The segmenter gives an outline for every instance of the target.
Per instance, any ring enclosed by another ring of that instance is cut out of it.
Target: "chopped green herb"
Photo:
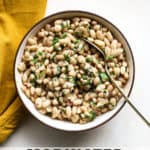
[[[108,75],[107,74],[103,72],[104,73],[100,73],[100,77],[103,82],[110,80],[109,79]]]
[[[107,57],[106,55],[106,60],[112,60],[114,57],[115,56],[109,55]]]
[[[94,107],[96,107],[96,102],[92,101],[89,103]]]
[[[107,92],[107,90],[105,89],[102,91],[105,95]]]
[[[86,75],[82,75],[82,79],[85,80],[89,79],[88,78],[88,76]]]
[[[86,69],[84,69],[87,76],[88,75],[90,77],[94,77],[94,73],[90,70],[90,68]]]
[[[59,66],[57,66],[57,74],[55,75],[60,75],[61,71],[61,67]]]
[[[69,77],[69,82],[70,82],[76,85],[76,79],[77,81],[76,77]]]
[[[68,72],[68,65],[66,65],[65,68],[66,72]]]
[[[70,61],[70,59],[68,55],[66,54],[64,54],[64,58],[66,61]]]
[[[58,37],[54,37],[52,41],[52,45],[54,45],[59,42],[59,38]]]
[[[30,81],[31,84],[35,87],[37,83],[36,84],[37,77],[34,73],[34,78],[31,80]]]
[[[74,34],[75,36],[80,37],[82,36],[82,32],[78,31],[75,31]]]
[[[75,45],[73,49],[73,50],[77,50],[79,46],[80,45]]]
[[[38,58],[33,58],[32,61],[33,63],[37,63],[38,62]]]
[[[86,27],[88,32],[89,32],[91,28],[92,28],[90,24],[87,24]]]
[[[85,116],[91,121],[95,119],[96,117],[96,112],[95,111],[91,111],[88,113],[90,114]]]
[[[41,65],[43,65],[46,59],[47,58],[42,58],[41,63]]]
[[[41,52],[37,52],[34,56],[34,58],[37,58],[43,55],[43,53]]]
[[[93,62],[93,57],[87,57],[86,60],[88,62]]]
[[[38,79],[42,78],[46,75],[46,71],[43,71],[39,73]]]
[[[57,51],[59,51],[63,49],[59,46],[54,46],[54,49]]]
[[[38,56],[42,56],[44,54],[42,52],[38,52],[37,54]]]
[[[68,20],[64,21],[61,23],[61,25],[62,29],[67,28],[71,27],[70,26],[70,21]]]
[[[76,44],[80,43],[80,41],[82,40],[78,39],[73,43]]]
[[[56,56],[56,53],[53,53],[51,56],[51,60],[55,61],[54,60]]]
[[[93,83],[93,79],[86,75],[84,75],[83,74],[82,79],[86,81],[87,82],[82,83],[85,85],[91,85]]]
[[[92,78],[89,78],[86,83],[86,85],[91,85],[93,82]]]
[[[40,56],[44,55],[43,54],[42,52],[37,52],[33,57],[32,61],[33,63],[37,63]]]
[[[61,108],[61,111],[64,113],[66,113],[66,109],[65,108]]]
[[[62,30],[66,27],[64,24],[64,23],[61,24]]]
[[[67,33],[65,31],[61,36],[62,39],[67,37]]]

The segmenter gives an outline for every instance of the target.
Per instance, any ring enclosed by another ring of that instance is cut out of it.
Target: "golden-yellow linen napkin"
[[[29,28],[39,20],[44,15],[46,4],[46,0],[0,0],[0,143],[1,143],[6,140],[8,136],[12,133],[17,126],[18,123],[23,119],[25,115],[24,114],[25,112],[23,107],[17,95],[17,94],[14,83],[13,76],[13,65],[16,51],[20,41]]]

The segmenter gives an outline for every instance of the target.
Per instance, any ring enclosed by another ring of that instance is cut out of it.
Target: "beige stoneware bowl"
[[[87,17],[93,19],[97,21],[101,24],[105,26],[112,32],[116,39],[117,39],[122,43],[126,53],[127,60],[129,64],[129,68],[130,76],[129,80],[124,90],[127,96],[128,95],[129,96],[131,92],[133,86],[135,73],[135,66],[132,51],[126,39],[119,29],[107,20],[95,14],[89,12],[79,11],[65,11],[63,12],[59,12],[51,15],[43,19],[33,26],[29,31],[24,37],[18,49],[16,56],[14,67],[14,74],[16,87],[21,100],[30,113],[36,118],[43,123],[49,126],[60,130],[69,131],[82,131],[91,129],[101,125],[107,122],[115,116],[122,109],[125,104],[125,100],[122,98],[114,109],[102,115],[97,117],[92,121],[85,124],[75,124],[70,122],[64,121],[56,120],[44,115],[40,114],[36,109],[33,103],[26,96],[22,91],[20,87],[21,87],[22,83],[20,74],[17,69],[17,65],[20,63],[22,55],[23,55],[25,45],[27,40],[30,36],[35,34],[46,24],[53,21],[54,20],[60,18],[71,18],[77,16],[83,17]]]

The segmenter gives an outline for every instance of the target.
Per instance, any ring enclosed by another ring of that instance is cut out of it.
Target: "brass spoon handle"
[[[122,95],[125,99],[126,101],[132,108],[137,114],[138,115],[139,115],[142,120],[148,125],[149,128],[150,126],[150,122],[143,116],[141,112],[139,112],[139,111],[132,103],[126,95],[125,95],[123,90],[118,86],[116,82],[112,77],[109,72],[107,66],[106,56],[104,52],[96,45],[88,40],[84,38],[82,38],[83,40],[92,46],[99,51],[102,55],[104,59],[105,63],[105,70],[107,74],[112,82]]]
[[[150,127],[150,123],[142,114],[132,103],[129,98],[125,95],[123,90],[119,87],[115,81],[111,76],[107,68],[107,65],[105,68],[106,72],[109,77],[111,81],[119,91],[123,97],[124,97],[126,101],[132,108],[140,117],[148,126],[149,127]]]

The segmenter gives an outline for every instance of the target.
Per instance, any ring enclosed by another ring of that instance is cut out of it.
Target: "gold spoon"
[[[110,74],[108,70],[107,62],[105,53],[96,45],[88,40],[84,38],[79,37],[81,38],[81,39],[93,47],[98,51],[100,52],[104,59],[105,69],[106,73],[110,79],[111,81],[119,91],[123,97],[124,97],[126,101],[132,108],[141,118],[148,126],[149,127],[150,127],[150,123],[139,111],[132,103],[126,95],[125,95],[123,90],[118,86],[116,82]]]

